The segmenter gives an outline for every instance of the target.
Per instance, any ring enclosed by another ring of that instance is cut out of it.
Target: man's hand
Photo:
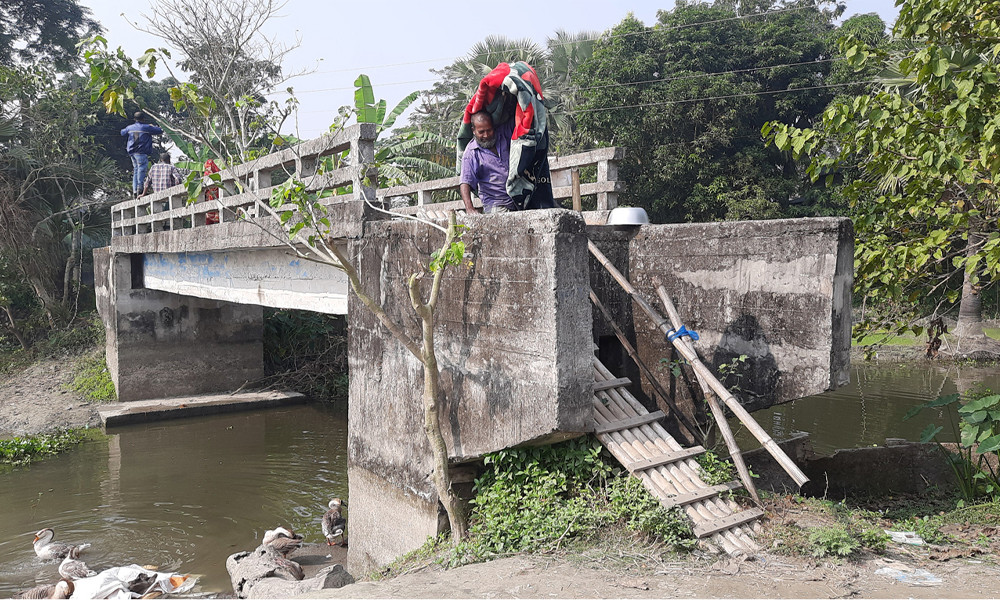
[[[475,207],[472,200],[471,193],[472,189],[470,185],[466,183],[460,183],[460,195],[463,201],[467,213],[480,213]]]

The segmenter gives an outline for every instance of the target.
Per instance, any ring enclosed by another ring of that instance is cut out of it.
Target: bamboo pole
[[[593,304],[597,307],[613,330],[625,350],[640,369],[659,396],[663,398],[672,410],[672,416],[675,416],[692,436],[696,440],[700,443],[704,443],[701,434],[690,422],[685,415],[678,407],[671,396],[664,389],[651,371],[640,358],[637,352],[613,318],[610,312],[592,290],[589,296]]]
[[[698,359],[697,354],[692,351],[683,342],[683,338],[678,338],[673,341],[674,346],[691,364],[696,373],[705,380],[716,394],[737,417],[800,487],[810,480],[805,475],[732,395]],[[593,242],[588,240],[589,251],[608,271],[613,277],[653,321],[657,328],[667,334],[673,332],[669,321],[658,313],[652,307],[614,266]]]
[[[698,375],[698,380],[703,390],[705,398],[709,405],[720,431],[725,441],[731,457],[744,486],[758,506],[762,506],[761,501],[734,435],[725,417],[725,413],[712,389],[702,377]],[[659,286],[657,290],[674,330],[677,330],[683,325],[676,309],[663,286]],[[697,355],[689,339],[677,338],[673,342],[681,342],[687,345],[691,353]]]

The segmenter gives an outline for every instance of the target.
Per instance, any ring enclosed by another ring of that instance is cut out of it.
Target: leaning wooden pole
[[[683,357],[690,362],[697,375],[705,380],[716,394],[747,428],[799,486],[804,485],[809,479],[742,406],[711,372],[684,343],[678,343],[684,338],[676,338],[673,343]],[[591,253],[644,311],[664,334],[672,333],[673,329],[668,320],[660,315],[638,292],[631,284],[614,266],[592,241],[588,241],[588,248]]]
[[[761,505],[760,499],[740,449],[726,419],[724,411],[711,387],[703,377],[698,376],[698,380],[703,390],[705,398],[708,403],[719,429],[725,441],[734,465],[746,489],[757,504]],[[659,286],[657,290],[675,332],[683,326],[678,313],[663,286]],[[690,340],[682,337],[675,337],[672,342],[675,346],[679,343],[687,346],[690,354],[696,356],[695,361],[701,362]]]
[[[676,404],[671,396],[663,388],[652,372],[639,357],[637,352],[621,329],[614,320],[610,312],[599,299],[593,291],[590,291],[590,298],[593,304],[597,307],[614,331],[622,346],[646,377],[651,386],[670,408],[673,414],[698,443],[704,443],[701,432],[693,425]]]

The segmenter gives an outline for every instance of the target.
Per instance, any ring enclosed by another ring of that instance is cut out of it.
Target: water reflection
[[[921,432],[931,421],[946,425],[940,436],[946,441],[952,440],[944,409],[927,410],[909,421],[903,421],[903,416],[913,407],[945,394],[969,391],[979,385],[1000,391],[1000,373],[996,368],[925,364],[885,366],[861,363],[851,366],[851,384],[833,391],[752,413],[758,422],[777,440],[785,439],[797,431],[808,431],[817,454],[831,454],[835,449],[882,445],[888,436],[918,441]],[[744,430],[736,434],[741,446],[747,450],[760,445]],[[740,423],[733,421],[734,430]]]
[[[224,562],[232,552],[255,547],[265,530],[285,523],[304,534],[307,541],[322,542],[319,521],[331,496],[347,497],[346,410],[312,405],[111,429],[107,443],[89,443],[75,450],[1,476],[0,505],[0,598],[27,587],[57,580],[57,564],[40,561],[31,548],[32,533],[45,526],[55,528],[57,541],[93,543],[82,557],[95,569],[131,563],[200,574],[202,592],[232,592]]]

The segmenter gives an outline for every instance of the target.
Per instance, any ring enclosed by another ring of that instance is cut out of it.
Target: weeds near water
[[[0,441],[0,464],[19,466],[27,464],[36,459],[57,454],[66,450],[73,446],[89,439],[95,439],[104,436],[100,431],[89,429],[72,429],[50,434],[44,434],[26,437],[17,437]]]
[[[948,460],[963,498],[968,502],[983,497],[994,499],[1000,498],[1000,474],[997,470],[997,462],[1000,457],[1000,395],[984,388],[968,394],[963,404],[961,395],[956,393],[940,397],[912,409],[902,419],[908,420],[928,408],[943,408],[948,417],[949,423],[959,442],[954,452],[938,440],[938,435],[943,429],[942,425],[929,424],[921,433],[921,442],[935,442]],[[951,409],[951,405],[957,405],[958,423]]]
[[[266,379],[268,387],[278,387],[298,391],[316,400],[329,401],[347,400],[348,392],[346,326],[344,317],[296,310],[276,310],[265,314],[264,327],[264,350]]]
[[[100,352],[86,356],[78,361],[75,367],[74,379],[67,387],[81,394],[90,401],[102,403],[113,402],[117,400],[115,387],[106,364],[104,353]]]

